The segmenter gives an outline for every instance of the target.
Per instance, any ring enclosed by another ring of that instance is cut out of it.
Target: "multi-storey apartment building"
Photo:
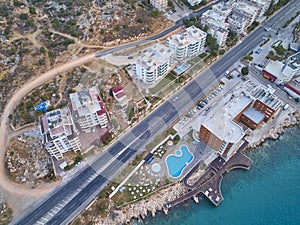
[[[168,5],[168,0],[150,0],[150,4],[157,9],[161,11],[165,11],[167,9]]]
[[[208,28],[207,33],[211,34],[217,40],[217,44],[220,46],[224,46],[226,42],[227,37],[229,32],[228,31],[229,24],[226,21],[225,23],[226,17],[225,15],[220,15],[217,11],[211,10],[207,10],[209,11],[204,12],[201,17],[201,24],[204,26],[208,26]]]
[[[207,33],[194,26],[191,26],[167,38],[167,44],[169,48],[173,52],[175,60],[182,60],[188,57],[197,55],[204,51],[205,44]]]
[[[107,127],[109,121],[106,109],[105,110],[104,105],[100,98],[99,93],[95,86],[85,90],[81,92],[70,94],[70,98],[72,107],[72,111],[75,119],[75,122],[79,124],[81,130],[87,133],[92,131],[97,125],[103,128]]]
[[[73,119],[72,120],[70,109],[67,107],[55,110],[48,112],[44,115],[40,117],[40,131],[43,136],[44,140],[44,145],[46,149],[50,155],[55,157],[55,158],[59,159],[63,158],[63,154],[72,151],[76,151],[74,152],[80,151],[81,145],[79,140],[77,136],[78,132],[76,129]]]
[[[172,54],[171,50],[164,45],[160,44],[155,44],[154,46],[144,50],[143,54],[133,65],[134,74],[132,75],[138,78],[144,83],[148,85],[154,84],[156,82],[169,72],[170,68],[170,64],[172,59]]]

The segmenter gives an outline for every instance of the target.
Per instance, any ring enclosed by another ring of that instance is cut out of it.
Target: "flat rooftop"
[[[135,63],[142,67],[148,71],[153,71],[158,66],[163,64],[167,61],[169,60],[172,55],[172,53],[170,49],[166,46],[158,43],[155,45],[144,50],[142,55]]]
[[[100,111],[103,110],[102,103],[96,87],[93,87],[77,93],[70,94],[70,98],[73,109],[78,115],[80,117],[82,117],[92,113],[95,113]]]
[[[195,43],[202,39],[206,37],[207,33],[198,28],[194,26],[192,26],[187,28],[186,28],[175,34],[169,37],[168,36],[168,41],[169,41],[177,45],[178,46],[184,46]]]
[[[268,64],[265,66],[264,70],[277,78],[276,82],[287,82],[292,79],[292,78],[295,74],[294,64],[288,63],[290,64],[286,65],[279,61],[274,61],[270,60]]]
[[[244,115],[250,119],[257,124],[258,124],[263,121],[263,120],[265,117],[265,115],[259,111],[252,107],[250,107],[246,109],[243,113],[243,115]]]
[[[217,106],[215,108],[208,119],[203,123],[203,125],[221,139],[235,143],[239,141],[244,135],[244,132],[241,126],[234,122],[233,123],[233,119],[246,107],[252,102],[251,98],[246,96],[240,93],[228,101],[225,106],[220,104]]]

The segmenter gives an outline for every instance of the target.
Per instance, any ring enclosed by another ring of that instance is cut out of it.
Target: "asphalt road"
[[[214,63],[207,69],[196,77],[179,91],[169,100],[165,102],[124,135],[104,152],[94,162],[65,184],[56,189],[51,195],[30,211],[25,213],[23,217],[12,223],[13,224],[27,225],[34,224],[67,224],[86,207],[89,203],[107,183],[111,179],[115,176],[118,170],[122,169],[122,167],[140,151],[142,151],[146,144],[156,135],[161,133],[181,116],[201,98],[212,84],[217,84],[228,68],[239,59],[246,55],[263,40],[263,36],[267,35],[262,26],[247,37],[238,45]],[[298,7],[300,2],[294,1],[284,8],[267,22],[264,26],[268,27],[279,20],[288,19],[289,11]],[[110,50],[103,53],[99,53],[98,56],[110,53]],[[178,97],[176,101],[171,100],[176,96]],[[35,223],[38,221],[42,223]]]

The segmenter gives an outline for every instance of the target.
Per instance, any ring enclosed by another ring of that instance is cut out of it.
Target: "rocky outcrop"
[[[297,111],[290,115],[290,118],[285,119],[285,120],[276,127],[271,129],[268,133],[268,134],[263,136],[259,141],[250,145],[249,145],[248,149],[251,149],[256,147],[262,144],[265,140],[270,139],[275,140],[279,138],[281,134],[283,134],[287,128],[297,125],[300,125],[300,112],[298,111]]]

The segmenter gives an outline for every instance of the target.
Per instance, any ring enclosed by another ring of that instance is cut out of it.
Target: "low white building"
[[[164,45],[160,44],[155,44],[155,45],[143,51],[143,55],[133,64],[134,76],[138,78],[144,83],[148,85],[154,84],[156,82],[169,72],[172,58],[172,53],[170,49]]]
[[[43,142],[46,149],[50,155],[55,157],[55,158],[59,159],[63,158],[63,154],[73,150],[75,152],[80,151],[81,145],[78,137],[77,136],[78,132],[76,129],[73,119],[72,120],[70,109],[67,107],[55,110],[48,112],[44,115],[40,117],[40,131],[44,138]]]
[[[201,3],[203,1],[201,0],[188,0],[188,3],[192,6],[194,6]]]
[[[160,11],[165,11],[167,9],[168,5],[168,0],[150,0],[150,4],[154,6],[152,7],[154,7]]]
[[[189,57],[193,56],[198,55],[204,51],[205,49],[205,44],[207,33],[201,30],[201,29],[194,27],[196,26],[191,26],[167,38],[167,44],[169,48],[173,52],[175,60],[183,60]]]
[[[70,94],[70,98],[72,106],[72,110],[74,115],[75,120],[79,125],[82,131],[87,133],[92,131],[92,129],[99,125],[102,129],[103,128],[107,127],[109,121],[107,113],[103,103],[100,98],[99,93],[96,87],[92,87],[81,92],[77,93]]]

